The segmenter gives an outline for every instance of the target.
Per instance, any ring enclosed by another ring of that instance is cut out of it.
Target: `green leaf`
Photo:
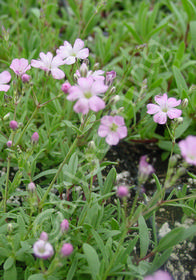
[[[160,241],[157,247],[155,247],[153,251],[160,252],[170,248],[179,243],[183,238],[183,236],[185,232],[185,228],[179,227],[174,229],[163,237]]]
[[[170,248],[166,250],[161,254],[156,254],[151,267],[149,271],[148,270],[148,274],[150,274],[157,270],[168,260],[171,255],[173,248]]]
[[[56,174],[57,170],[58,169],[51,169],[44,171],[40,173],[34,177],[33,176],[33,181],[34,181],[44,176],[46,176]]]
[[[102,196],[104,194],[110,193],[112,191],[114,184],[114,183],[116,179],[116,172],[115,168],[112,168],[108,174],[106,180],[104,184]]]
[[[173,66],[172,69],[173,69],[173,73],[175,78],[176,83],[181,99],[183,96],[183,89],[186,92],[188,92],[188,88],[184,78],[179,69],[175,66]]]
[[[196,52],[196,21],[191,21],[190,24],[190,32],[193,46]]]
[[[183,123],[179,125],[176,129],[175,134],[175,138],[177,139],[182,136],[182,135],[188,128],[191,124],[192,120],[191,118],[185,117],[183,119]]]
[[[98,257],[97,253],[94,248],[90,245],[86,243],[84,243],[83,246],[83,250],[88,264],[91,275],[92,275],[92,279],[94,279],[96,280],[98,275],[99,275],[100,265],[99,257]]]
[[[15,264],[13,264],[9,269],[4,271],[3,280],[17,280],[17,272]]]
[[[73,261],[70,267],[70,268],[66,277],[66,280],[72,280],[75,274],[77,268],[78,260],[75,256],[73,259]]]
[[[6,270],[10,269],[13,265],[14,263],[14,258],[12,256],[8,257],[8,258],[5,262],[3,266],[3,269]]]
[[[181,0],[185,11],[186,11],[187,15],[188,15],[189,21],[194,17],[196,16],[196,8],[192,2],[191,0]]]
[[[42,275],[44,274],[38,273],[40,274],[35,274],[30,276],[28,279],[29,280],[45,280],[44,276]]]
[[[143,42],[140,37],[139,37],[137,33],[131,25],[126,23],[125,21],[124,24],[131,33],[137,42],[137,43],[142,44],[143,44]]]
[[[145,220],[141,214],[138,220],[139,228],[140,244],[140,258],[144,258],[142,257],[146,256],[148,249],[150,241],[149,235],[148,228],[146,224]]]

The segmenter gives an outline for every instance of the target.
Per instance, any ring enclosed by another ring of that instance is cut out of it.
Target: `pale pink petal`
[[[92,111],[97,112],[105,108],[105,102],[100,98],[96,96],[94,96],[90,98],[89,101],[89,106]]]
[[[65,64],[69,65],[74,64],[76,60],[75,56],[71,56],[67,57],[64,61]]]
[[[4,72],[0,73],[0,84],[4,84],[10,82],[11,78],[11,74],[7,71],[2,71]]]
[[[120,139],[125,138],[127,135],[127,127],[125,126],[121,126],[123,127],[119,127],[117,128],[117,132],[118,134]]]
[[[76,39],[73,47],[73,51],[77,53],[84,47],[84,43],[81,39],[77,38],[79,39]]]
[[[150,114],[154,114],[159,112],[160,110],[160,106],[159,106],[151,103],[147,105],[147,113]]]
[[[64,46],[60,46],[59,49],[56,50],[57,55],[58,55],[63,59],[68,57],[73,52],[71,44],[67,41],[64,41]]]
[[[181,110],[177,109],[173,108],[175,109],[170,109],[167,113],[168,117],[171,119],[177,118],[181,116],[182,112]]]
[[[51,68],[55,67],[53,68],[55,68],[59,66],[66,64],[65,63],[60,56],[59,57],[58,55],[54,57],[51,64]]]
[[[53,68],[52,70],[51,68],[51,73],[53,77],[53,78],[58,79],[63,79],[65,76],[64,72],[61,70],[57,68]]]
[[[167,100],[168,98],[166,93],[165,92],[162,96],[160,95],[156,95],[154,99],[155,99],[156,103],[160,105],[163,105],[167,103]]]
[[[161,124],[165,124],[167,121],[167,113],[163,112],[160,112],[156,113],[153,117],[154,121],[157,123]]]
[[[83,97],[83,92],[81,90],[78,86],[73,86],[69,89],[68,93],[69,93],[67,97],[68,100],[73,101],[74,101],[82,97]]]
[[[29,64],[27,59],[21,58],[20,61],[21,69],[23,69],[23,73],[22,74],[29,70],[30,70],[31,66]]]
[[[37,68],[39,68],[43,66],[43,64],[40,60],[36,60],[32,59],[31,62],[31,66]]]
[[[181,141],[178,143],[179,147],[180,147],[181,153],[187,163],[191,164],[196,165],[196,136],[189,135],[186,139]]]
[[[79,113],[86,114],[89,112],[88,100],[84,98],[80,98],[76,103],[73,108],[75,112]]]
[[[108,126],[102,125],[100,125],[98,129],[98,135],[101,137],[105,137],[109,134],[110,130]]]
[[[106,138],[106,142],[110,145],[117,145],[119,141],[119,136],[117,132],[110,132],[110,133]]]
[[[89,91],[90,93],[93,82],[93,79],[90,77],[87,78],[83,77],[81,78],[79,78],[77,82],[78,82],[78,84],[83,92],[87,92]]]
[[[157,270],[159,271],[155,272],[154,276],[154,280],[172,280],[172,278],[169,273],[161,270]]]
[[[85,48],[81,50],[76,54],[76,57],[80,59],[84,59],[88,57],[89,55],[89,49],[87,48]]]
[[[180,105],[181,104],[181,100],[179,99],[180,100],[176,100],[176,98],[172,98],[172,97],[168,99],[167,103],[169,107],[175,107]]]
[[[93,95],[102,94],[100,93],[105,93],[107,91],[108,87],[108,86],[105,85],[102,80],[96,80],[93,84],[91,88],[91,91]]]
[[[101,123],[102,124],[106,126],[110,127],[113,122],[113,117],[111,116],[104,116],[103,118],[102,116]]]
[[[125,125],[124,118],[120,116],[114,116],[114,123],[118,125],[118,126],[122,126]]]
[[[8,85],[0,84],[0,91],[8,92],[7,91],[9,90],[10,86]]]
[[[19,68],[19,59],[13,59],[11,63],[10,67],[15,73],[15,70]]]

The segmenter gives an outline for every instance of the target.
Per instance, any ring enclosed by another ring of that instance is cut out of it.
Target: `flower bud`
[[[88,144],[88,148],[89,150],[87,151],[91,152],[94,152],[96,149],[95,143],[92,139]]]
[[[106,85],[111,86],[113,82],[113,81],[116,77],[116,72],[114,71],[109,71],[111,72],[107,72],[106,75]]]
[[[11,120],[13,121],[10,121],[9,125],[12,130],[16,130],[18,128],[18,124],[15,120]]]
[[[125,186],[119,186],[117,189],[117,196],[121,198],[126,197],[128,196],[129,192],[128,188]]]
[[[11,113],[7,113],[3,118],[3,120],[7,120],[9,118],[10,114]]]
[[[183,99],[181,104],[182,108],[186,108],[188,105],[188,99],[186,98],[184,99]]]
[[[112,87],[109,92],[109,95],[113,95],[116,91],[116,87]]]
[[[12,223],[8,223],[7,225],[7,229],[10,234],[13,230],[13,226]]]
[[[37,143],[39,139],[39,135],[38,132],[34,132],[32,136],[31,135],[31,140],[33,143]]]
[[[71,86],[72,85],[68,82],[66,82],[62,84],[61,89],[65,94],[68,94],[69,89]]]
[[[64,232],[68,231],[69,227],[69,223],[67,219],[65,219],[61,222],[60,227],[62,232]]]
[[[120,96],[118,95],[116,95],[112,97],[111,98],[109,102],[109,104],[113,104],[114,105],[120,100]]]
[[[73,251],[73,247],[71,243],[66,243],[62,246],[61,251],[61,253],[63,257],[68,257]]]
[[[47,233],[43,231],[40,235],[40,240],[47,241],[48,239],[48,234]]]
[[[10,139],[6,144],[9,149],[12,145],[12,141]]]
[[[83,62],[82,65],[81,65],[79,70],[81,77],[86,77],[88,72],[88,68],[86,64],[86,63]]]
[[[180,118],[173,119],[175,120],[177,124],[182,124],[183,122],[183,117],[178,117]]]
[[[98,70],[100,66],[99,67],[99,63],[95,63],[93,67],[93,71],[94,71]]]
[[[33,193],[35,191],[36,187],[34,183],[32,182],[31,181],[28,185],[28,190]]]
[[[31,77],[31,76],[27,74],[23,74],[21,78],[23,83],[28,83]]]

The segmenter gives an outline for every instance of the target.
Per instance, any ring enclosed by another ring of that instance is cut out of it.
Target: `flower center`
[[[39,249],[39,253],[44,253],[45,251],[45,247],[43,246],[44,247],[39,247],[38,251]]]
[[[162,112],[167,113],[168,112],[168,108],[165,106],[166,107],[162,107]]]
[[[118,127],[119,126],[114,123],[112,123],[111,127],[110,125],[110,129],[112,132],[116,132],[116,131]]]
[[[84,93],[85,98],[90,99],[92,96],[91,92],[88,92]]]

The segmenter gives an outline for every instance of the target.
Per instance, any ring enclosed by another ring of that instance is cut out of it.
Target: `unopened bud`
[[[110,90],[109,95],[113,95],[115,93],[116,89],[116,87],[112,87]]]
[[[13,230],[13,226],[12,223],[8,223],[7,228],[7,229],[10,234]]]
[[[61,251],[61,253],[63,257],[68,257],[73,251],[73,247],[71,243],[66,243],[62,246]]]
[[[10,148],[12,145],[12,141],[10,140],[6,143],[8,148]]]
[[[88,143],[88,147],[90,152],[94,152],[96,149],[95,142],[93,140]]]
[[[76,83],[78,79],[79,78],[77,74],[76,73],[73,75],[73,79]]]
[[[64,232],[68,231],[69,227],[69,223],[67,219],[65,219],[61,222],[60,227],[62,232]]]
[[[128,188],[125,186],[119,186],[117,189],[117,196],[121,198],[126,197],[128,196],[129,192]]]
[[[21,78],[23,83],[28,83],[31,77],[31,76],[27,74],[23,74]]]
[[[3,120],[7,120],[9,118],[10,114],[11,113],[7,113],[3,118]]]
[[[181,167],[177,169],[177,174],[179,177],[185,174],[186,172],[186,168],[182,167]]]
[[[81,77],[86,77],[88,72],[88,65],[87,67],[86,63],[83,62],[82,65],[81,65],[79,70]]]
[[[109,71],[111,72],[106,72],[106,85],[111,86],[113,82],[113,81],[116,77],[116,72],[114,71]]]
[[[66,82],[62,84],[61,89],[65,94],[68,94],[70,87],[71,89],[71,84],[68,82]]]
[[[32,182],[31,181],[28,185],[28,190],[33,193],[35,191],[36,187],[34,183]]]
[[[180,118],[176,118],[175,120],[177,123],[178,124],[182,124],[183,122],[183,117],[178,117]]]
[[[37,143],[39,139],[39,135],[38,132],[34,132],[32,136],[31,135],[31,140],[33,143]]]
[[[40,240],[47,241],[48,239],[48,234],[47,233],[43,231],[40,235]]]
[[[188,99],[186,98],[184,99],[183,99],[181,104],[182,108],[186,108],[188,105]]]
[[[16,130],[18,128],[18,124],[15,120],[11,120],[13,121],[10,121],[9,125],[12,130]]]
[[[119,95],[115,95],[117,96],[114,96],[111,98],[109,103],[114,105],[120,100],[120,96]]]
[[[99,69],[99,63],[95,63],[93,67],[93,71],[95,71]]]

